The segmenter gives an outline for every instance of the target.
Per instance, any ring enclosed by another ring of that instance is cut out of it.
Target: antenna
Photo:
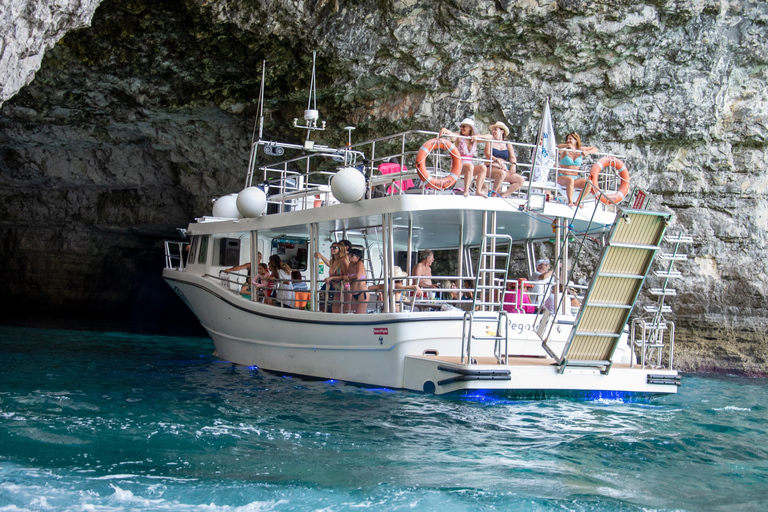
[[[259,140],[261,140],[263,133],[263,129],[264,115],[263,117],[264,101],[265,79],[266,60],[264,58],[262,69],[262,76],[260,92],[259,109]]]
[[[311,132],[317,130],[325,130],[326,121],[322,121],[320,126],[317,125],[319,114],[316,103],[316,51],[313,51],[313,59],[311,81],[307,109],[304,114],[305,125],[298,125],[298,118],[294,118],[294,127],[305,129],[307,130],[307,135],[305,143],[305,149],[312,149],[315,142],[310,140]]]

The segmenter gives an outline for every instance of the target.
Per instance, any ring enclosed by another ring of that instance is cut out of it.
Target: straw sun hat
[[[407,276],[407,275],[399,266],[395,266],[393,269],[393,277],[396,279],[401,278]]]
[[[489,131],[491,131],[495,128],[501,128],[504,133],[505,137],[509,136],[510,131],[508,127],[502,122],[497,122],[489,126]]]

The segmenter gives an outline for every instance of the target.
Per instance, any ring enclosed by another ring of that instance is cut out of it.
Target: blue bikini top
[[[581,166],[583,160],[581,156],[577,157],[575,160],[571,158],[567,153],[560,161],[560,165],[567,166]]]

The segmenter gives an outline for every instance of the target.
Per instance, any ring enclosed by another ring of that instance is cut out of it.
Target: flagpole
[[[535,169],[536,162],[539,151],[540,143],[544,126],[545,118],[545,114],[549,109],[549,97],[547,96],[545,107],[542,112],[542,116],[536,137],[534,148],[534,153],[531,165],[531,174],[529,180],[529,185],[526,203],[526,210],[530,209],[529,208],[531,195],[531,191]]]

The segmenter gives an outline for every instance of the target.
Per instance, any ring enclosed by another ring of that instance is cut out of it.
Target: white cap
[[[459,126],[464,125],[468,125],[472,127],[473,128],[475,128],[475,124],[473,119],[469,118],[465,118],[459,123],[458,124]]]
[[[546,258],[544,258],[536,261],[536,267],[541,266],[539,265],[545,264],[550,265],[550,260]]]

